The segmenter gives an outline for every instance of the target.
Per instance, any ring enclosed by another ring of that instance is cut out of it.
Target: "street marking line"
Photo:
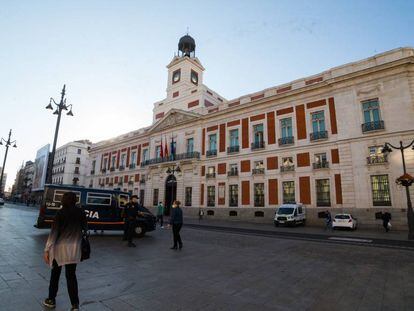
[[[346,241],[353,242],[358,242],[367,243],[371,243],[374,241],[372,240],[362,239],[354,238],[350,238],[334,237],[330,237],[327,239],[332,240]]]

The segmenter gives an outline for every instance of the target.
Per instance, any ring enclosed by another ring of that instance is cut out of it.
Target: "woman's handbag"
[[[91,249],[89,241],[89,233],[86,231],[82,231],[81,248],[81,262],[90,258]]]

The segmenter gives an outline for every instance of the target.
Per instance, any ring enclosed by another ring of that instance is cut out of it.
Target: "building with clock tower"
[[[200,208],[205,210],[205,216],[212,218],[272,222],[275,208],[283,204],[301,202],[307,207],[307,223],[321,223],[317,218],[319,210],[350,212],[359,219],[359,224],[375,226],[374,212],[389,210],[393,216],[393,227],[406,226],[406,194],[394,181],[403,173],[400,155],[396,151],[387,156],[380,152],[386,141],[397,146],[400,140],[408,144],[414,137],[414,48],[399,48],[358,61],[329,69],[319,73],[228,100],[203,84],[204,67],[196,56],[196,41],[187,34],[179,40],[177,53],[168,65],[166,97],[154,104],[152,125],[94,144],[90,150],[91,168],[85,187],[111,189],[115,188],[139,195],[141,202],[147,207],[155,207],[161,200],[167,206],[167,214],[173,200],[181,200],[186,216],[197,215]],[[414,151],[406,150],[406,168],[411,174],[414,170]]]

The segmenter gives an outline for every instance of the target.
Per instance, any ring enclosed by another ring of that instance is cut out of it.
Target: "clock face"
[[[191,71],[191,82],[197,85],[198,83],[198,75],[195,71]]]
[[[172,79],[173,83],[175,83],[179,81],[180,80],[180,76],[181,72],[180,70],[177,70],[173,72],[173,76]]]

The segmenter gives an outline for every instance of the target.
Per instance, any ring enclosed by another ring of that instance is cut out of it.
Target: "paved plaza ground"
[[[399,240],[406,237],[405,233],[395,233],[386,237],[391,243],[354,245],[326,239],[306,239],[307,235],[312,236],[311,229],[282,228],[280,233],[292,229],[303,234],[304,238],[275,235],[266,236],[256,233],[217,229],[220,224],[204,222],[205,228],[198,226],[183,227],[184,250],[180,251],[171,251],[171,231],[160,229],[137,241],[137,248],[127,248],[119,232],[106,232],[102,235],[91,235],[92,258],[78,266],[78,277],[82,310],[287,310],[414,310],[414,248],[400,247]],[[43,310],[40,304],[47,294],[50,269],[43,263],[42,254],[48,230],[39,230],[33,227],[37,214],[36,209],[6,204],[0,211],[0,310]],[[69,304],[64,275],[62,275],[56,310],[68,310]],[[325,236],[345,237],[351,235],[381,240],[384,233],[328,232]],[[257,229],[258,225],[252,225],[246,229]],[[394,242],[397,248],[390,248]],[[269,231],[271,227],[263,227]]]

